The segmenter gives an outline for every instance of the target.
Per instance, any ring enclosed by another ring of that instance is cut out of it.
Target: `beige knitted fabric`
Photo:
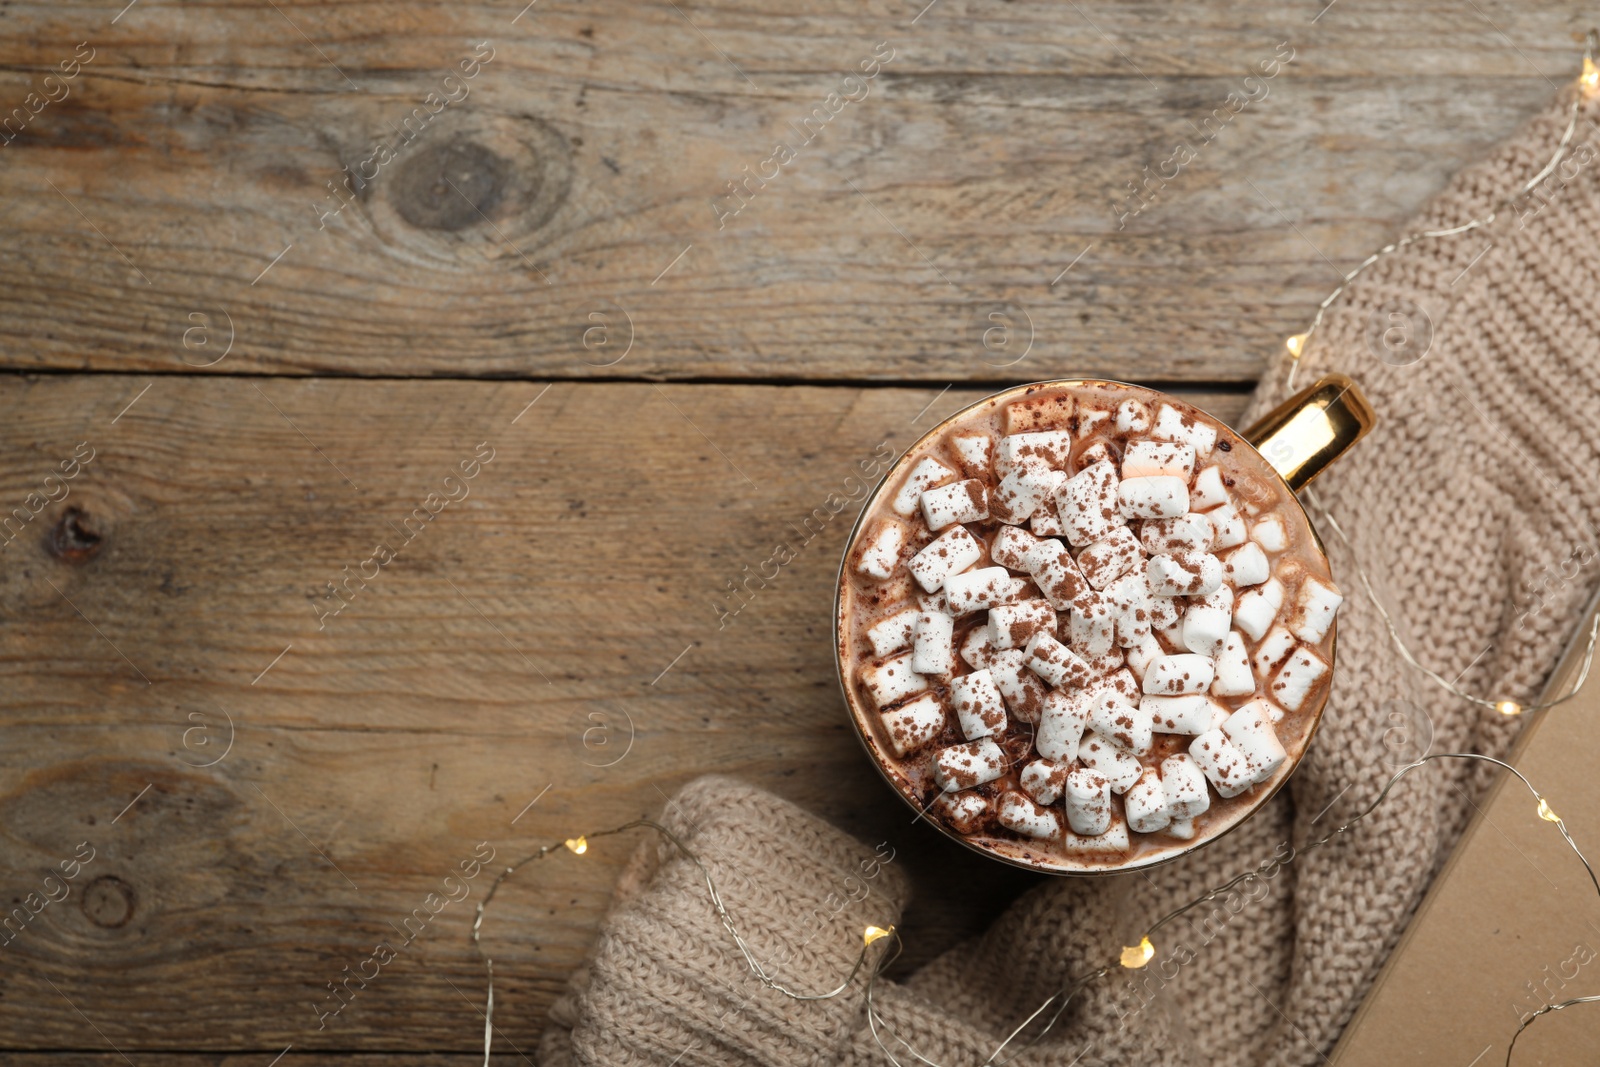
[[[1305,357],[1297,385],[1336,369],[1357,378],[1379,413],[1378,429],[1318,483],[1314,494],[1342,526],[1417,658],[1470,691],[1531,702],[1599,575],[1594,524],[1600,514],[1600,205],[1595,126],[1580,119],[1574,157],[1530,200],[1487,231],[1421,242],[1373,267],[1337,307]],[[1023,1064],[1319,1064],[1347,1022],[1460,831],[1488,777],[1478,765],[1443,760],[1414,775],[1358,830],[1298,861],[1251,893],[1168,928],[1152,966],[1098,983],[1075,1002],[1048,1037],[1014,1061]],[[1340,621],[1337,678],[1319,736],[1287,789],[1236,833],[1190,857],[1141,875],[1053,881],[1025,895],[981,937],[925,967],[904,985],[882,984],[877,1004],[893,1032],[940,1067],[977,1066],[1049,991],[1111,959],[1155,916],[1272,854],[1282,842],[1304,842],[1369,803],[1399,760],[1432,748],[1505,753],[1518,722],[1449,697],[1401,661],[1359,584],[1350,548],[1324,530],[1334,572],[1348,596]],[[691,865],[665,850],[650,849],[604,927],[592,963],[552,1014],[542,1064],[845,1066],[888,1063],[866,1026],[859,995],[820,1003],[790,1002],[756,983],[716,918]],[[906,890],[891,867],[858,887],[874,853],[779,799],[722,779],[688,786],[667,815],[709,860],[737,922],[782,979],[806,990],[823,988],[855,958],[862,925],[895,921]],[[1487,162],[1460,175],[1418,223],[1440,228],[1483,213],[1544,166],[1560,137],[1571,96],[1564,96]],[[1420,362],[1395,367],[1380,360],[1391,311],[1419,308],[1431,319],[1431,344]],[[1286,396],[1286,365],[1270,372],[1253,405],[1257,413]],[[918,1062],[886,1036],[901,1063]]]

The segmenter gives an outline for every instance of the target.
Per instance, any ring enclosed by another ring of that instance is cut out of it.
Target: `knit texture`
[[[1592,283],[1600,271],[1600,160],[1581,117],[1571,159],[1530,199],[1485,230],[1418,242],[1370,268],[1336,306],[1304,357],[1296,385],[1337,370],[1356,378],[1379,414],[1376,430],[1313,487],[1315,497],[1350,535],[1354,550],[1324,528],[1333,573],[1348,596],[1339,620],[1336,679],[1320,731],[1287,789],[1231,836],[1149,873],[1053,881],[1027,893],[979,937],[929,964],[902,985],[879,983],[876,1004],[899,1062],[918,1062],[895,1038],[940,1067],[977,1067],[1048,992],[1112,960],[1153,918],[1268,857],[1285,842],[1303,844],[1367,806],[1400,764],[1429,750],[1506,753],[1519,722],[1451,697],[1402,661],[1357,579],[1358,558],[1418,660],[1472,693],[1532,702],[1595,584],[1600,478],[1600,308]],[[1160,957],[1142,972],[1118,971],[1076,999],[1046,1038],[1016,1056],[1016,1064],[1313,1065],[1332,1048],[1464,826],[1491,775],[1477,763],[1442,760],[1412,774],[1361,827],[1258,884],[1163,930]],[[638,857],[588,966],[555,1009],[542,1046],[542,1064],[864,1067],[888,1062],[866,1024],[858,987],[837,1000],[801,1004],[759,986],[715,915],[693,866],[655,845]],[[863,882],[874,852],[779,799],[720,778],[690,784],[666,814],[709,863],[736,921],[784,980],[804,992],[831,987],[855,958],[863,925],[895,922],[906,894],[896,871],[881,865]],[[1411,229],[1442,228],[1485,213],[1546,165],[1563,129],[1572,97],[1566,94],[1487,161],[1460,174]],[[1289,396],[1287,361],[1264,379],[1246,421]]]

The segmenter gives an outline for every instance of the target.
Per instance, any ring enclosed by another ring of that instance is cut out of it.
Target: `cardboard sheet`
[[[1552,823],[1541,821],[1532,794],[1509,773],[1503,773],[1421,906],[1330,1059],[1333,1067],[1388,1067],[1395,1064],[1436,1064],[1448,1067],[1500,1067],[1520,1019],[1545,1004],[1600,992],[1600,898],[1583,867]],[[1600,683],[1599,663],[1577,697],[1530,720],[1510,761],[1539,788],[1592,863],[1600,863]],[[1600,1003],[1575,1006],[1544,1016],[1517,1040],[1514,1067],[1600,1063]],[[1568,692],[1580,669],[1596,604],[1592,605],[1546,691],[1550,696]]]

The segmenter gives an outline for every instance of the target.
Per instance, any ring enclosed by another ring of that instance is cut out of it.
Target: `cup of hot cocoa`
[[[849,714],[873,762],[900,797],[950,837],[987,855],[1033,869],[1066,874],[1108,873],[1161,863],[1223,835],[1259,809],[1293,772],[1317,729],[1333,677],[1335,618],[1342,600],[1318,536],[1294,493],[1364,434],[1374,419],[1354,383],[1337,376],[1321,380],[1242,434],[1177,398],[1134,385],[1101,380],[1052,381],[1008,389],[962,410],[925,434],[897,461],[862,509],[841,567],[835,611],[837,664]]]

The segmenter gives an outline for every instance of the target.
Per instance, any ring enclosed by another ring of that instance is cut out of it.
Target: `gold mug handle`
[[[1293,491],[1298,492],[1368,432],[1377,420],[1373,409],[1353,380],[1342,374],[1330,374],[1287,400],[1241,433],[1244,438],[1256,448]]]

